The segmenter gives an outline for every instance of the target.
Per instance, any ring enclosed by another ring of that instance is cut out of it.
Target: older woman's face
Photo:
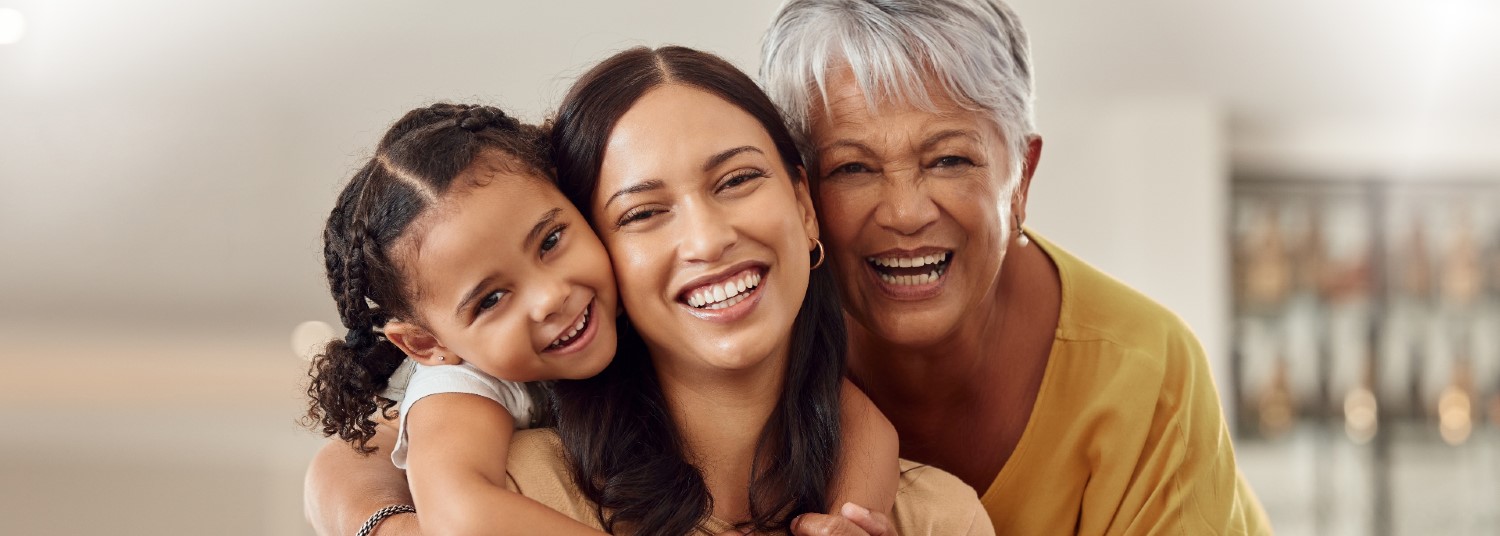
[[[1000,269],[1012,231],[1010,199],[1004,197],[1011,166],[1002,132],[991,122],[934,90],[937,112],[910,105],[888,103],[872,110],[858,87],[845,72],[829,81],[829,114],[814,118],[811,140],[818,153],[815,191],[824,239],[841,286],[846,311],[864,328],[896,344],[926,345],[941,342],[968,319],[992,309]]]
[[[649,345],[658,356],[658,366],[683,366],[722,370],[754,367],[774,355],[784,355],[794,320],[808,287],[809,243],[818,231],[810,197],[800,177],[792,181],[768,132],[749,113],[714,95],[688,86],[669,85],[647,92],[617,123],[608,139],[593,207],[594,221],[614,263],[622,304]]]

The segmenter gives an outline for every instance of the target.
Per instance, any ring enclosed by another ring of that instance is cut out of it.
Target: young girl
[[[594,377],[613,359],[616,343],[617,295],[608,257],[579,211],[553,186],[545,133],[491,107],[439,104],[409,112],[386,132],[373,157],[340,193],[325,230],[325,260],[330,286],[348,335],[331,343],[312,365],[309,418],[326,435],[336,435],[366,454],[379,417],[390,418],[395,402],[379,395],[407,356],[418,364],[399,404],[399,431],[391,460],[406,470],[422,533],[599,534],[590,528],[507,489],[506,451],[513,430],[547,423],[552,415],[538,381]],[[838,488],[830,496],[886,512],[894,499],[896,475],[894,435],[882,418],[848,421]],[[872,412],[867,398],[847,397],[844,411]],[[366,530],[391,512],[385,509],[367,522]]]

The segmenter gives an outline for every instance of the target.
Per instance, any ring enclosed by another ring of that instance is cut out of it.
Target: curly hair
[[[499,153],[520,166],[519,171],[551,180],[549,141],[543,128],[522,123],[491,106],[439,103],[407,112],[383,136],[373,157],[362,166],[340,193],[327,220],[323,237],[326,275],[346,336],[331,342],[313,359],[307,391],[310,402],[303,423],[327,436],[337,436],[365,454],[375,451],[366,445],[376,431],[375,414],[393,419],[394,401],[378,396],[404,358],[403,352],[382,336],[384,323],[395,318],[414,320],[414,290],[407,284],[393,248],[410,226],[450,189],[456,179],[482,155]]]

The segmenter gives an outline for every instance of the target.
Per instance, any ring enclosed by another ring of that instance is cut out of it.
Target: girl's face
[[[395,321],[387,323],[386,336],[410,355],[427,364],[455,364],[464,360],[496,378],[514,381],[587,378],[600,372],[611,360],[615,350],[616,292],[607,255],[598,239],[575,209],[550,182],[529,175],[513,173],[493,160],[482,159],[457,179],[453,188],[416,221],[394,251],[412,282],[415,306],[424,326]]]
[[[765,362],[767,357],[786,354],[792,324],[807,290],[811,241],[818,232],[811,201],[800,176],[787,177],[787,170],[768,133],[753,116],[717,96],[688,86],[668,85],[649,91],[617,122],[607,143],[592,209],[596,226],[613,260],[623,303],[661,367],[683,366],[717,370],[742,370]]]

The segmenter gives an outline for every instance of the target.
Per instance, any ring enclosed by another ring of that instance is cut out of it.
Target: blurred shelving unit
[[[1500,183],[1362,180],[1337,181],[1296,178],[1234,178],[1229,227],[1233,270],[1233,383],[1240,461],[1282,534],[1494,534],[1500,525]]]

